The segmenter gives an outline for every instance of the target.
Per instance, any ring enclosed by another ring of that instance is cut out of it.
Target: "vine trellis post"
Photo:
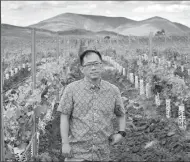
[[[131,39],[129,34],[128,37],[129,47],[131,44]]]
[[[165,46],[166,48],[167,38],[166,34],[165,33],[164,36],[164,40]]]
[[[152,59],[152,42],[153,36],[153,32],[150,32],[149,37],[149,58],[148,56],[149,60],[149,65],[151,63]]]
[[[33,27],[31,34],[32,36],[32,44],[31,48],[32,46],[31,52],[32,50],[32,84],[33,82],[32,87],[32,94],[36,88],[36,31]],[[33,149],[32,151],[33,155],[31,156],[36,156],[37,154],[37,142],[36,135],[32,141],[32,145],[33,145],[32,149]],[[36,117],[34,113],[33,116],[33,121],[32,134],[33,136],[36,132]]]
[[[56,33],[56,52],[57,56],[56,54],[57,58],[57,63],[59,67],[59,53],[60,49],[58,48],[60,48],[59,41],[59,35],[60,34]],[[57,89],[56,103],[57,102],[59,101],[59,89]]]
[[[3,99],[3,85],[4,77],[2,59],[3,58],[2,56],[1,59],[1,66],[0,64],[1,72],[1,102],[0,113],[1,117],[0,121],[1,119],[0,126],[0,138],[1,142],[0,151],[0,161],[5,161],[4,142],[4,114]],[[3,57],[3,55],[4,54],[3,52],[3,48],[1,48],[1,51]]]

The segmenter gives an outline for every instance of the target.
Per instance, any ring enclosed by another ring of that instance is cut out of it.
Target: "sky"
[[[173,22],[177,22],[185,25],[190,27],[190,1],[1,1],[1,23],[4,23],[19,26],[26,26],[34,24],[44,20],[67,12],[74,13],[93,15],[98,15],[114,17],[124,17],[135,20],[143,20],[155,16],[159,16],[167,19]]]

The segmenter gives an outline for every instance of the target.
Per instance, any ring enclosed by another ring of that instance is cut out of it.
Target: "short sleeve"
[[[73,95],[72,90],[70,86],[67,86],[63,91],[63,93],[61,97],[60,103],[57,109],[57,111],[58,111],[66,115],[69,115],[70,116],[73,109]]]
[[[115,103],[114,114],[117,116],[121,116],[125,115],[125,110],[123,102],[119,88],[116,87],[115,98]]]

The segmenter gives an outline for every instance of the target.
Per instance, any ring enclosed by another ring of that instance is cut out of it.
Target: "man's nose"
[[[94,65],[92,65],[92,69],[96,69],[96,66]]]

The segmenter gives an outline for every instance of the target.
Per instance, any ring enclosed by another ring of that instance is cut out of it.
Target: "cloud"
[[[134,9],[133,8],[133,12],[141,13],[145,12],[145,8],[143,7],[138,7]]]
[[[143,6],[135,8],[133,11],[133,12],[142,13],[149,12],[147,13],[154,12],[159,12],[163,11],[163,7],[159,4],[155,4],[157,5],[149,5],[146,7],[141,7]]]
[[[182,1],[181,4],[183,4],[190,5],[190,1]]]
[[[96,9],[97,7],[97,5],[95,4],[91,4],[88,3],[84,4],[72,5],[68,5],[64,7],[68,10],[73,10],[74,12],[76,8],[76,10],[81,10],[79,11],[83,10]]]
[[[33,5],[38,5],[44,3],[44,1],[27,1],[23,3],[26,3],[24,4]]]
[[[190,12],[190,6],[181,4],[175,4],[166,6],[159,4],[155,4],[153,5],[149,5],[145,7],[141,6],[134,9],[133,8],[133,12],[140,13],[151,13],[166,12],[174,13],[177,12],[182,12],[187,11],[189,10]]]
[[[59,5],[61,3],[58,1],[48,1],[47,3],[51,4],[52,5]]]
[[[82,14],[86,14],[119,17],[119,16],[124,17],[131,18],[137,20],[142,20],[150,17],[157,16],[163,17],[168,19],[172,21],[180,22],[181,19],[183,22],[190,23],[189,19],[190,11],[190,1],[1,1],[1,17],[4,23],[12,24],[13,20],[17,20],[13,23],[17,23],[22,25],[26,25],[41,21],[45,19],[50,18],[63,13],[68,12]],[[18,19],[22,16],[22,20]]]
[[[5,2],[1,2],[1,7],[2,9],[15,11],[18,10],[22,10],[24,6],[22,5],[24,4],[14,1],[11,2],[9,1]]]
[[[150,4],[155,4],[168,5],[176,4],[180,4],[184,1],[151,1]]]
[[[123,5],[125,3],[138,3],[135,1],[104,1],[107,6],[107,4],[110,5],[115,5],[115,4],[119,5]],[[98,2],[98,1],[97,0],[97,2]],[[100,2],[100,1],[99,0],[99,2]]]
[[[9,11],[10,10],[19,10],[23,9],[28,10],[29,8],[29,10],[33,9],[37,10],[35,9],[48,9],[53,8],[57,7],[55,8],[61,8],[59,7],[63,8],[66,7],[67,3],[66,1],[16,1],[8,2],[8,0],[6,5],[6,3],[3,4],[4,8],[7,4]]]
[[[157,4],[168,5],[181,4],[190,5],[190,1],[179,1],[175,0],[177,1],[158,1],[154,2],[156,1],[149,2],[152,4]]]
[[[106,10],[105,14],[106,12],[106,15],[109,15],[110,17],[111,13],[110,10]]]
[[[32,6],[30,7],[37,8],[49,9],[52,8],[65,8],[67,5],[65,1],[42,1],[39,3],[38,4],[36,0],[36,3],[32,3]]]
[[[65,1],[65,4],[68,6],[75,6],[88,5],[96,3],[97,2],[91,1]]]
[[[11,9],[16,10],[21,8],[21,6],[13,3],[14,4],[10,4],[9,9]]]
[[[126,0],[128,1],[122,0],[124,1],[112,1],[116,3],[122,3],[120,4],[125,3],[135,4],[139,2],[140,1],[132,1],[134,0],[130,1],[132,0]]]
[[[95,4],[90,4],[89,8],[94,9],[98,6]]]
[[[2,13],[1,16],[1,21],[3,24],[4,21],[4,17],[5,17]]]
[[[113,4],[115,2],[113,1],[105,1],[106,4]]]
[[[190,12],[190,6],[186,5],[179,5],[175,4],[170,6],[165,7],[165,11],[168,12],[179,12],[188,11],[189,10]]]
[[[49,6],[54,7],[66,7],[64,6],[68,5],[67,1],[46,1],[47,4],[49,4]]]
[[[151,5],[147,6],[147,9],[146,7],[145,11],[150,12],[159,12],[163,11],[163,7],[161,5],[157,4],[155,5]]]
[[[135,4],[139,3],[139,1],[128,1],[130,2],[126,1],[128,2],[126,3]]]

